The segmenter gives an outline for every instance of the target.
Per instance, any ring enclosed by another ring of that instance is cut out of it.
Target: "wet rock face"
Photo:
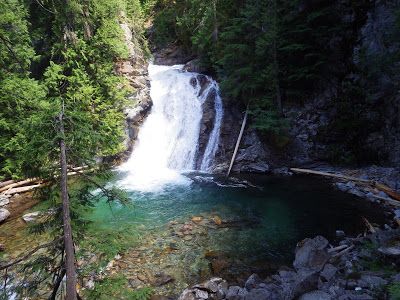
[[[208,141],[215,122],[215,104],[216,90],[210,90],[205,100],[202,104],[202,109],[203,113],[202,118],[200,122],[200,129],[198,147],[198,154],[196,164],[197,168],[199,168],[203,157],[204,152],[207,146]],[[195,78],[196,82],[196,86],[198,83],[200,86],[199,92],[199,96],[203,95],[210,84],[210,82],[207,76],[200,74]]]
[[[199,73],[203,73],[207,72],[207,69],[202,66],[201,63],[200,59],[197,58],[197,59],[190,60],[190,61],[186,63],[183,69],[186,71],[191,72]]]
[[[153,55],[154,55],[154,64],[159,65],[171,65],[184,64],[194,58],[193,54],[186,52],[183,48],[176,44],[171,44],[165,47],[166,48],[156,50]]]
[[[246,125],[232,170],[232,172],[247,172],[264,173],[270,170],[271,153],[265,144],[262,143],[256,131],[250,127]],[[217,151],[215,159],[214,172],[219,173],[223,173],[227,172],[234,150],[239,133],[244,113],[230,103],[227,103],[227,99],[224,99],[224,115],[221,128],[220,137],[220,144]]]

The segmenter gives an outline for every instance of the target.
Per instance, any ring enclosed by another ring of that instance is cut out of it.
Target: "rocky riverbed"
[[[298,243],[295,252],[295,259],[292,267],[282,267],[276,274],[263,278],[253,273],[247,280],[243,286],[229,285],[227,281],[220,278],[213,278],[201,284],[197,284],[186,290],[180,295],[179,300],[203,300],[207,299],[246,300],[298,299],[303,300],[324,300],[335,299],[348,300],[399,299],[400,295],[400,229],[388,228],[384,230],[374,229],[373,233],[355,238],[345,237],[336,245],[330,244],[328,240],[321,236],[304,240]]]

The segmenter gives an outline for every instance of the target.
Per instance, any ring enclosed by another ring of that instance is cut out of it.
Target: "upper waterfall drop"
[[[128,174],[120,181],[121,185],[128,189],[144,191],[154,191],[169,183],[176,183],[185,184],[190,183],[189,179],[181,174],[195,169],[197,155],[201,121],[203,113],[202,105],[208,93],[213,89],[218,89],[218,85],[209,78],[210,83],[206,90],[199,97],[201,86],[195,77],[199,74],[182,71],[182,65],[168,66],[162,66],[150,64],[148,68],[151,86],[150,93],[153,103],[152,110],[140,129],[137,143],[128,161],[118,168]],[[201,164],[201,170],[208,171],[218,146],[220,124],[222,117],[222,102],[217,91],[215,102],[216,115],[213,128]],[[192,83],[195,78],[196,84]]]

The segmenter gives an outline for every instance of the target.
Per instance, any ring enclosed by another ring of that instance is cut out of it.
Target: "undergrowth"
[[[97,282],[94,289],[86,291],[86,296],[88,300],[101,300],[118,299],[141,300],[149,300],[153,292],[152,288],[148,287],[141,288],[136,290],[133,290],[127,287],[128,282],[127,279],[120,275],[115,277],[106,278],[99,282]]]

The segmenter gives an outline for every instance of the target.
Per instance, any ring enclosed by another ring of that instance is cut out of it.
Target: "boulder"
[[[392,245],[384,246],[378,248],[378,251],[383,254],[387,256],[398,257],[400,257],[400,242],[397,242]]]
[[[254,288],[256,289],[252,289],[245,297],[245,300],[269,300],[280,299],[276,297],[278,296],[272,296],[272,292],[267,289],[263,288]]]
[[[196,300],[196,298],[193,290],[189,289],[185,289],[179,297],[178,300]]]
[[[336,237],[340,238],[344,238],[345,236],[345,232],[342,230],[336,230]]]
[[[200,59],[196,58],[196,59],[191,60],[184,65],[183,70],[190,72],[203,73],[204,73],[208,70],[203,66],[202,65]]]
[[[380,277],[372,275],[362,275],[360,279],[357,281],[357,285],[362,288],[372,289],[376,289],[382,286],[387,284],[387,280],[384,279]]]
[[[0,207],[7,205],[10,203],[9,197],[8,197],[4,195],[0,195]]]
[[[327,251],[327,247],[329,243],[328,240],[321,236],[318,236],[312,239],[306,239],[299,243],[296,249],[295,260],[293,264],[294,268],[298,271],[300,270],[320,272],[330,257]]]
[[[195,289],[194,292],[195,290],[195,295],[196,299],[208,299],[209,294],[208,293],[207,291],[200,289]]]
[[[10,216],[10,212],[6,209],[2,208],[0,210],[0,223],[4,221]]]
[[[175,279],[171,276],[163,273],[159,273],[155,275],[155,280],[154,284],[157,286],[161,286],[169,283],[174,281]]]
[[[312,291],[318,288],[318,282],[319,276],[317,272],[311,271],[310,272],[306,271],[302,271],[297,273],[294,284],[292,286],[292,295],[293,297],[297,297],[307,292]]]
[[[326,264],[320,274],[321,277],[327,281],[331,280],[335,275],[338,269],[334,266],[331,264]]]
[[[227,292],[226,297],[227,300],[244,300],[246,295],[248,294],[247,290],[238,286],[230,286]]]
[[[300,300],[331,300],[332,298],[329,294],[323,291],[317,290],[315,290],[304,294],[297,299]]]
[[[252,274],[247,280],[245,284],[245,288],[250,291],[252,289],[256,287],[261,281],[260,277],[256,274]]]

